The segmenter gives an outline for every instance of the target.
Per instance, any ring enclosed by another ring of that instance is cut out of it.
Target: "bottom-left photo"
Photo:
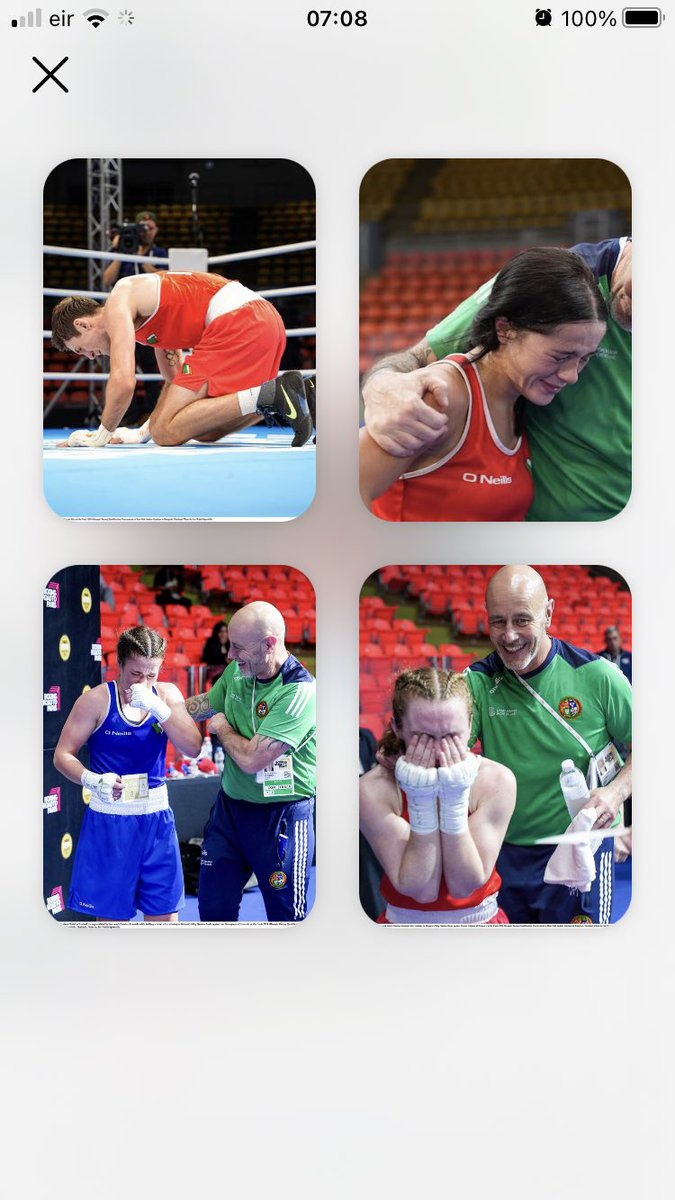
[[[55,920],[68,923],[291,924],[305,919],[315,898],[316,697],[316,617],[314,588],[304,574],[286,565],[239,566],[87,565],[63,568],[44,587],[43,877],[45,905]]]

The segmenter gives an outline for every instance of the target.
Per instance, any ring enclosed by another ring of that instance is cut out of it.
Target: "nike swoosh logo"
[[[297,412],[294,406],[283,385],[279,385],[281,386],[281,391],[288,405],[288,415],[291,419],[295,419],[297,416]]]

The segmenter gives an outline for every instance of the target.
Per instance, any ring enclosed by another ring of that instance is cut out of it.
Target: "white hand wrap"
[[[479,769],[479,758],[470,753],[464,760],[449,767],[442,767],[438,769],[440,804],[440,828],[443,833],[457,835],[464,833],[468,828],[468,815],[470,791]]]
[[[395,772],[397,781],[406,794],[410,827],[417,833],[426,835],[433,833],[438,829],[438,814],[436,800],[438,793],[438,774],[436,768],[426,768],[410,763],[402,756],[396,761]]]
[[[151,440],[151,435],[149,429],[149,420],[139,428],[118,427],[114,434],[114,438],[122,444],[129,445],[144,444]]]
[[[105,446],[109,442],[113,435],[113,433],[101,425],[98,430],[78,430],[71,433],[67,440],[67,445],[74,447],[86,447],[93,448]]]
[[[98,775],[90,771],[85,769],[82,774],[81,779],[82,786],[86,788],[95,795],[102,801],[109,802],[113,800],[113,787],[116,782],[118,777],[115,773],[109,772],[102,775]]]
[[[131,698],[129,702],[130,707],[147,710],[161,724],[168,720],[171,715],[171,709],[162,699],[149,688],[142,684],[132,684],[131,691]]]

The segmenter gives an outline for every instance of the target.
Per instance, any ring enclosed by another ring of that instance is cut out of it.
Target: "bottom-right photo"
[[[365,580],[360,598],[360,715],[359,719],[360,901],[367,916],[382,925],[609,925],[625,915],[631,900],[632,810],[632,608],[629,587],[621,575],[605,565],[387,565]]]

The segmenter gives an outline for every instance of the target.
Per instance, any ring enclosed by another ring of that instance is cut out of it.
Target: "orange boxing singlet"
[[[520,436],[513,450],[504,446],[496,434],[477,367],[464,355],[452,355],[441,361],[452,364],[464,379],[469,395],[469,405],[465,425],[457,445],[436,464],[404,474],[372,504],[371,511],[381,519],[392,521],[522,521],[535,498],[529,459],[529,447],[525,436]]]
[[[208,307],[215,294],[231,281],[219,275],[202,273],[156,272],[159,283],[157,307],[151,316],[145,319],[136,330],[136,341],[154,347],[170,350],[194,348],[203,336],[205,330]]]

